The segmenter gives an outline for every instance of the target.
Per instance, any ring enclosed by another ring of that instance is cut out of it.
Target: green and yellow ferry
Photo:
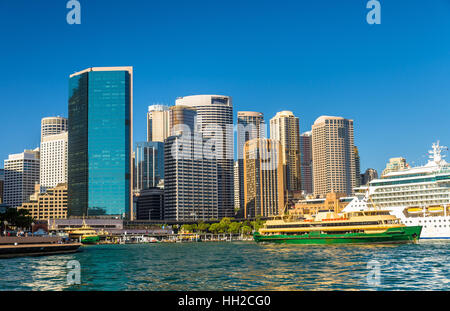
[[[256,242],[268,242],[294,244],[367,244],[390,243],[416,243],[420,237],[422,226],[413,226],[407,227],[399,219],[392,215],[388,211],[374,210],[338,214],[332,211],[319,211],[315,216],[307,215],[300,216],[288,215],[278,216],[271,220],[268,220],[260,230],[253,235]]]
[[[100,241],[100,237],[96,230],[95,230],[87,225],[84,219],[83,220],[82,226],[81,228],[73,229],[65,229],[68,231],[69,237],[69,238],[74,240],[78,240],[83,244],[95,244],[99,242]]]

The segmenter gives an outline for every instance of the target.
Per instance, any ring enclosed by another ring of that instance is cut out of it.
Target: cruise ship
[[[450,164],[445,161],[443,151],[449,149],[437,143],[432,144],[432,149],[429,153],[430,160],[426,165],[388,173],[379,179],[372,180],[369,185],[356,189],[357,194],[355,198],[342,212],[362,211],[374,209],[387,210],[393,215],[399,218],[406,226],[422,226],[421,239],[450,239]]]

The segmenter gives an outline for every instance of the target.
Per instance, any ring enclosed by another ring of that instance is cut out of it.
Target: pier
[[[77,252],[81,245],[80,243],[62,243],[62,239],[59,237],[0,237],[0,259],[28,256],[39,256],[72,253]]]

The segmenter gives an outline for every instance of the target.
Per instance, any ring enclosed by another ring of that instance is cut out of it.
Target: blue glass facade
[[[158,186],[158,184],[164,177],[164,143],[160,142],[138,142],[135,147],[135,165],[136,169],[135,176],[135,191],[140,191]]]
[[[91,71],[83,72],[70,78],[69,89],[69,192],[68,206],[69,216],[124,215],[130,209],[130,184],[131,180],[130,161],[131,119],[131,72],[125,70],[102,71]]]

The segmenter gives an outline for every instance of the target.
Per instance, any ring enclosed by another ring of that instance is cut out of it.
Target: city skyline
[[[4,65],[10,76],[0,88],[0,100],[3,112],[0,116],[0,131],[12,134],[3,135],[0,156],[6,160],[8,155],[39,147],[39,121],[44,117],[61,115],[67,117],[67,75],[92,66],[112,66],[129,65],[135,68],[134,142],[146,140],[146,113],[149,105],[161,103],[173,106],[177,97],[201,94],[223,94],[233,97],[235,125],[238,111],[261,111],[268,121],[279,111],[288,110],[300,118],[300,133],[310,131],[315,119],[323,115],[341,116],[355,121],[355,144],[359,148],[362,173],[368,168],[374,168],[381,172],[391,157],[403,157],[412,165],[426,164],[427,156],[424,152],[433,141],[440,140],[445,145],[449,145],[450,135],[446,129],[445,117],[449,111],[448,69],[450,65],[447,55],[448,48],[449,22],[445,17],[450,7],[446,1],[437,1],[432,4],[418,1],[383,2],[383,23],[374,27],[366,24],[364,3],[330,3],[326,4],[285,2],[289,9],[281,5],[273,8],[264,2],[258,4],[256,12],[250,14],[253,4],[242,4],[237,10],[235,3],[206,5],[201,1],[171,12],[165,4],[142,4],[138,1],[126,3],[99,1],[95,3],[82,2],[83,16],[82,25],[66,25],[64,4],[16,1],[0,4],[0,24],[5,30],[5,40],[15,43],[16,48],[0,50],[1,57],[11,60]],[[119,29],[140,29],[129,37],[132,48],[124,47],[113,51],[112,34]],[[209,27],[203,27],[201,16],[213,11],[221,17],[232,16],[235,24],[209,20]],[[229,42],[223,49],[203,49],[209,46],[217,46],[222,42]],[[88,54],[82,44],[84,39],[93,44]],[[123,11],[126,17],[117,25],[113,24]],[[149,39],[146,44],[139,39],[145,34]],[[108,13],[105,17],[102,10],[108,4]],[[106,31],[103,22],[113,29]],[[27,84],[27,92],[20,91]],[[32,37],[39,37],[42,42],[38,42]],[[131,9],[135,15],[126,15]],[[184,53],[178,52],[181,44]],[[138,4],[143,9],[136,12]]]

